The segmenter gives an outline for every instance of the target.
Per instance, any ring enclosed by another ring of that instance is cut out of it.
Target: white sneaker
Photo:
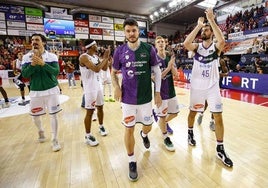
[[[25,105],[25,100],[22,99],[18,104],[19,105]]]
[[[95,137],[91,135],[89,136],[85,136],[85,143],[88,145],[92,146],[96,146],[100,143],[95,139]]]
[[[38,139],[39,143],[41,143],[45,142],[46,138],[44,134],[44,131],[39,131],[38,134],[39,134],[39,138]]]
[[[2,104],[2,108],[9,108],[10,107],[10,103],[8,102],[6,102]]]
[[[55,152],[59,151],[60,149],[61,151],[61,147],[59,143],[58,144],[58,140],[54,139],[52,141],[52,150]]]
[[[102,128],[99,128],[99,132],[101,135],[102,136],[106,136],[108,134],[104,127],[100,127]]]

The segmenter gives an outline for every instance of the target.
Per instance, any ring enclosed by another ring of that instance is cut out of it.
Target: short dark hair
[[[43,35],[39,33],[35,33],[33,34],[32,34],[31,38],[34,36],[39,36],[41,38],[42,42],[45,42],[46,44],[47,40],[46,37]]]
[[[138,22],[133,18],[126,18],[123,24],[124,29],[126,25],[135,26],[139,27],[138,26]]]
[[[162,38],[167,39],[168,39],[167,35],[160,35]]]

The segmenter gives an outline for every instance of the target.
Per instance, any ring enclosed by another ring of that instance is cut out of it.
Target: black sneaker
[[[233,166],[233,162],[232,161],[226,153],[225,153],[223,145],[218,145],[216,149],[217,151],[217,156],[223,163],[225,165],[228,167],[232,167]]]
[[[196,144],[196,142],[194,138],[194,134],[192,133],[188,133],[188,144],[192,146],[195,146]]]
[[[169,137],[168,136],[165,140],[164,138],[164,144],[167,150],[170,151],[175,151],[174,145],[173,144]]]
[[[132,181],[137,181],[138,179],[137,166],[136,162],[130,162],[129,165],[129,176],[128,176],[131,182]]]
[[[142,131],[140,131],[140,134],[143,140],[143,143],[146,149],[150,148],[150,142],[148,138],[148,136],[144,137],[142,135]]]

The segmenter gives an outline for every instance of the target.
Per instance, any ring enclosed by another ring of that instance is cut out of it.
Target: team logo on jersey
[[[216,103],[215,108],[219,110],[222,109],[222,102],[221,104],[217,104]]]
[[[129,55],[125,55],[125,59],[128,60],[129,59]]]
[[[131,66],[131,62],[127,62],[126,65],[127,69],[128,68]]]
[[[145,116],[144,119],[144,121],[149,122],[151,120],[151,116]]]
[[[143,58],[147,57],[147,54],[146,53],[142,53],[141,52],[140,57]]]
[[[133,70],[129,70],[127,73],[127,74],[129,78],[133,78],[134,77],[134,73]]]
[[[58,109],[59,109],[60,105],[58,103],[56,106],[52,106],[52,108],[50,108],[54,111]]]

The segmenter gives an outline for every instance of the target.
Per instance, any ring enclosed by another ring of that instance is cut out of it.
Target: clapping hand
[[[207,8],[205,12],[207,20],[209,21],[210,20],[214,20],[215,18],[215,14],[214,16],[213,9],[212,8],[208,8],[208,10]]]
[[[37,65],[44,66],[45,64],[43,60],[39,51],[40,50],[34,49],[33,52],[32,61],[31,65],[33,66]]]
[[[203,27],[204,26],[205,26],[204,22],[205,18],[203,17],[199,17],[198,20],[198,25]]]

